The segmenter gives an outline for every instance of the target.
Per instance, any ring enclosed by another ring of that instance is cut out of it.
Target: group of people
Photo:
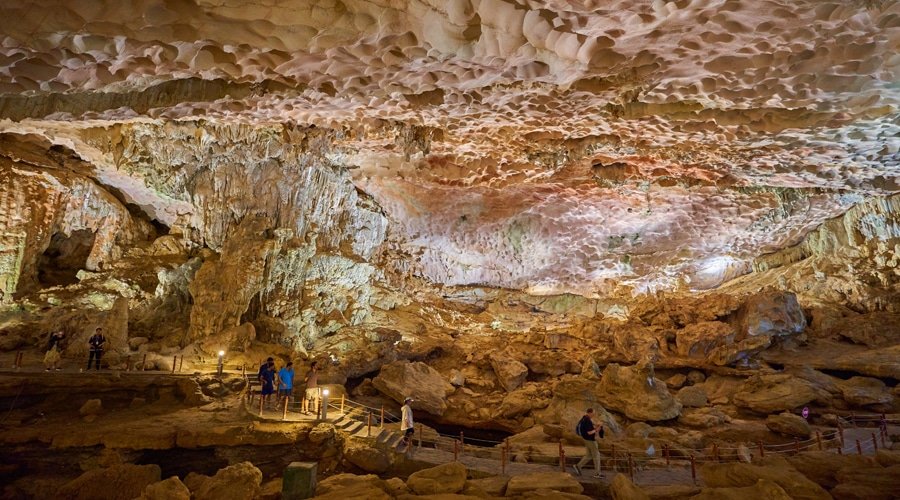
[[[67,338],[66,333],[62,330],[57,330],[50,334],[43,361],[45,367],[45,371],[56,371],[60,370],[61,355],[64,349]],[[88,339],[89,353],[87,368],[89,371],[94,365],[95,369],[99,371],[106,341],[102,327],[97,327],[93,335]]]
[[[283,367],[276,370],[274,358],[270,357],[259,367],[258,378],[261,385],[261,394],[266,405],[270,403],[272,395],[277,393],[278,401],[286,397],[290,399],[293,395],[295,372],[294,374],[293,362],[289,362]],[[317,403],[321,395],[320,388],[318,384],[318,361],[312,361],[304,379],[305,390],[301,405],[301,413],[308,414],[318,411]]]

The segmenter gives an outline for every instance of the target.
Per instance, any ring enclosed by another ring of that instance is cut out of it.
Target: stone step
[[[399,445],[404,435],[395,433],[391,433],[391,435],[386,441],[387,447],[395,449]]]
[[[357,432],[361,429],[365,429],[365,425],[361,422],[357,421],[352,421],[351,424],[344,428],[345,431],[349,433],[353,434]]]

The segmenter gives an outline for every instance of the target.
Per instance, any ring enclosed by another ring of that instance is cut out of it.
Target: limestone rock
[[[739,312],[739,334],[743,337],[767,336],[771,337],[788,336],[804,332],[806,325],[806,319],[795,294],[787,292],[771,291],[765,291],[753,295],[748,298]]]
[[[361,499],[388,500],[392,498],[387,492],[387,483],[374,475],[359,476],[345,473],[327,477],[317,483],[315,499],[336,500]]]
[[[616,474],[611,483],[610,490],[610,494],[613,500],[650,500],[650,497],[633,483],[625,474]]]
[[[138,500],[191,500],[191,492],[181,481],[177,476],[173,476],[165,480],[148,485],[144,489]]]
[[[462,492],[464,494],[489,497],[490,496],[497,497],[501,497],[505,495],[506,488],[510,478],[507,476],[493,476],[488,478],[472,479],[468,480]]]
[[[687,382],[689,385],[693,385],[701,383],[705,381],[706,377],[704,373],[698,370],[691,370],[687,375]]]
[[[490,355],[490,363],[500,382],[500,383],[507,392],[511,392],[520,386],[525,380],[528,374],[528,366],[515,359],[506,352],[495,352]]]
[[[760,413],[768,414],[781,411],[790,410],[803,406],[819,397],[818,393],[809,382],[789,375],[781,374],[752,376],[738,390],[733,399],[735,405]]]
[[[792,500],[798,497],[793,497],[786,492],[784,488],[775,482],[767,479],[759,479],[756,483],[751,486],[741,487],[713,487],[703,488],[699,494],[691,497],[692,500],[741,500],[750,499],[783,500]]]
[[[102,409],[102,401],[99,399],[90,399],[83,404],[79,410],[80,415],[84,417],[95,416],[101,413]]]
[[[767,428],[774,432],[788,436],[803,439],[808,439],[811,434],[811,429],[807,421],[801,416],[785,412],[778,415],[771,415],[767,417],[766,422]]]
[[[705,407],[707,403],[707,396],[704,389],[699,386],[689,386],[681,389],[677,392],[675,397],[684,407],[693,408]]]
[[[606,407],[623,413],[633,420],[653,421],[668,420],[676,417],[680,414],[682,406],[668,391],[664,382],[654,378],[646,371],[642,371],[635,367],[624,367],[614,364],[607,365],[597,389],[597,397]]]
[[[874,378],[864,377],[853,377],[845,381],[840,382],[838,385],[844,400],[851,405],[859,407],[870,405],[888,404],[892,402],[894,398],[884,383],[880,380]]]
[[[333,424],[323,423],[319,423],[309,432],[308,439],[314,444],[320,444],[325,442],[334,438],[335,434],[335,428]]]
[[[875,466],[875,460],[871,457],[852,454],[840,455],[831,451],[811,451],[787,457],[787,462],[809,479],[827,489],[831,489],[838,485],[837,473],[844,468],[856,469],[870,469]]]
[[[596,424],[603,424],[607,433],[615,434],[621,431],[615,417],[611,414],[600,404],[597,392],[597,383],[580,377],[563,379],[554,386],[552,392],[552,398],[548,406],[542,410],[535,410],[537,421],[543,425],[544,433],[556,439],[566,439],[572,443],[579,444],[583,442],[582,438],[575,435],[574,428],[583,415],[587,408],[594,408],[594,420]]]
[[[419,495],[426,495],[446,493],[457,493],[461,491],[465,485],[466,481],[467,473],[465,466],[458,462],[451,462],[426,469],[418,471],[410,475],[407,481],[409,489]]]
[[[57,493],[59,497],[64,498],[89,500],[94,499],[102,500],[109,499],[124,500],[139,497],[147,486],[160,481],[161,471],[159,465],[143,465],[123,464],[105,468],[92,469],[62,486]]]
[[[865,488],[870,494],[869,498],[900,498],[900,484],[897,480],[900,475],[900,465],[893,465],[888,467],[862,467],[858,468],[848,467],[840,469],[836,474],[836,478],[839,483],[836,488],[861,491]]]
[[[373,385],[381,392],[401,404],[406,397],[411,396],[414,400],[411,407],[438,416],[442,415],[447,408],[446,396],[455,389],[438,372],[424,363],[397,361],[383,366],[378,376],[373,379]]]
[[[753,336],[734,343],[721,346],[714,349],[709,353],[708,360],[718,366],[724,366],[738,363],[742,364],[746,364],[758,354],[770,346],[772,342],[771,337],[765,336]]]
[[[668,388],[675,390],[682,388],[686,384],[687,380],[686,375],[678,373],[674,375],[666,380],[665,382]]]
[[[534,490],[544,489],[567,493],[579,494],[583,492],[583,488],[575,478],[568,473],[558,472],[538,472],[512,476],[507,485],[505,495],[508,497],[522,495]]]
[[[345,443],[344,452],[344,457],[352,464],[367,472],[380,474],[386,472],[389,468],[391,464],[390,458],[382,450],[373,447],[365,443],[354,440],[349,440]]]
[[[727,416],[719,409],[711,407],[706,407],[695,409],[685,409],[679,417],[678,421],[683,425],[700,428],[711,428],[722,424],[726,422]]]
[[[186,477],[185,483],[191,491],[195,500],[234,500],[259,497],[262,480],[262,472],[250,462],[242,462],[237,464],[220,469],[214,476],[210,477],[198,475]]]
[[[702,466],[699,471],[705,485],[712,488],[722,488],[747,487],[756,485],[759,480],[768,480],[783,488],[790,498],[808,500],[827,498],[831,497],[825,490],[792,467],[783,459],[773,459],[763,466],[739,463],[729,464],[710,464]]]
[[[734,328],[729,324],[717,321],[709,321],[689,324],[682,329],[676,331],[676,351],[680,356],[704,358],[715,348],[732,343],[735,335]]]

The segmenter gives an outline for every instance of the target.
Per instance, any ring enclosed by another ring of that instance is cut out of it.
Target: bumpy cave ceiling
[[[0,131],[72,150],[97,183],[162,224],[200,233],[205,244],[217,250],[221,243],[210,210],[230,210],[234,219],[256,211],[287,218],[284,205],[303,206],[296,171],[310,166],[344,176],[389,220],[388,240],[405,269],[442,285],[476,284],[523,289],[535,293],[572,292],[596,296],[623,286],[637,291],[710,288],[750,270],[758,257],[799,243],[808,232],[865,199],[900,192],[900,2],[889,0],[678,0],[536,1],[524,0],[384,1],[214,0],[12,0],[0,8]],[[372,221],[350,224],[361,256],[385,238],[385,229]],[[196,179],[210,169],[228,167],[232,178],[248,177],[244,195],[215,180],[199,189]],[[295,211],[292,220],[314,219],[310,211],[342,208],[337,202]],[[332,193],[340,199],[358,195],[347,190]]]

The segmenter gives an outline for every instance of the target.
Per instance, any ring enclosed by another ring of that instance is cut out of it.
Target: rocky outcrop
[[[739,338],[763,336],[774,337],[784,337],[802,333],[806,327],[806,319],[795,294],[775,291],[765,291],[749,296],[738,313]]]
[[[803,417],[789,413],[782,413],[778,415],[770,415],[766,420],[766,427],[772,431],[790,437],[804,439],[808,439],[811,434],[811,429],[808,423]]]
[[[878,405],[889,404],[893,402],[894,398],[882,380],[866,377],[853,377],[838,384],[839,389],[844,400],[849,404],[856,407],[864,407],[870,405]]]
[[[383,366],[378,376],[373,379],[372,383],[379,391],[401,404],[407,396],[414,399],[412,407],[438,416],[443,415],[447,408],[446,397],[455,389],[436,370],[421,362],[411,362],[398,361]]]
[[[623,474],[616,474],[613,479],[610,486],[610,494],[613,500],[650,500],[650,496],[635,485],[628,477]]]
[[[509,497],[513,496],[524,495],[529,492],[543,489],[557,492],[579,494],[583,492],[583,488],[573,476],[567,473],[559,472],[539,472],[512,476],[507,484],[505,496]]]
[[[757,375],[750,378],[739,388],[733,399],[735,405],[760,413],[766,414],[799,408],[819,397],[821,393],[816,390],[810,382],[790,375],[782,374],[772,374],[770,375]]]
[[[528,374],[529,369],[526,365],[515,359],[506,352],[495,352],[490,355],[490,363],[500,383],[506,391],[511,392],[520,386],[525,380]]]
[[[243,462],[219,470],[215,475],[211,477],[192,473],[185,478],[184,483],[190,490],[194,499],[201,500],[234,500],[259,497],[262,480],[262,472],[250,462]]]
[[[377,448],[373,447],[368,444],[352,440],[347,440],[344,447],[343,456],[347,461],[366,472],[380,474],[385,472],[391,467],[391,461],[389,456],[384,452]]]
[[[420,495],[447,494],[451,494],[460,492],[466,484],[467,471],[465,466],[458,462],[451,462],[449,463],[418,471],[410,475],[407,481],[407,485],[410,490]]]
[[[161,471],[159,465],[141,465],[123,464],[105,468],[94,469],[86,472],[74,480],[67,483],[61,487],[57,493],[58,497],[76,500],[102,499],[117,500],[133,499],[140,496],[146,487],[160,481]]]
[[[600,382],[597,387],[597,398],[605,407],[625,414],[628,418],[645,421],[659,421],[675,418],[681,413],[682,405],[668,391],[664,382],[653,377],[651,371],[642,371],[637,367],[624,367],[617,364],[609,364],[604,371]]]
[[[716,348],[733,342],[735,335],[734,328],[729,324],[717,321],[706,321],[697,323],[692,323],[677,331],[675,335],[677,349],[675,350],[680,356],[704,358]]]
[[[374,475],[357,476],[352,474],[338,474],[325,478],[316,484],[315,498],[321,500],[339,500],[356,499],[389,500],[393,497],[389,493],[389,486],[385,481]]]
[[[699,473],[703,480],[705,485],[712,488],[721,488],[750,487],[755,485],[761,480],[771,481],[783,489],[789,498],[812,500],[817,499],[830,498],[828,492],[792,467],[783,459],[777,458],[769,461],[766,465],[734,464],[709,464],[700,468]]]
[[[177,476],[173,476],[165,480],[151,484],[145,487],[141,495],[138,500],[191,500],[191,492],[182,482]]]

